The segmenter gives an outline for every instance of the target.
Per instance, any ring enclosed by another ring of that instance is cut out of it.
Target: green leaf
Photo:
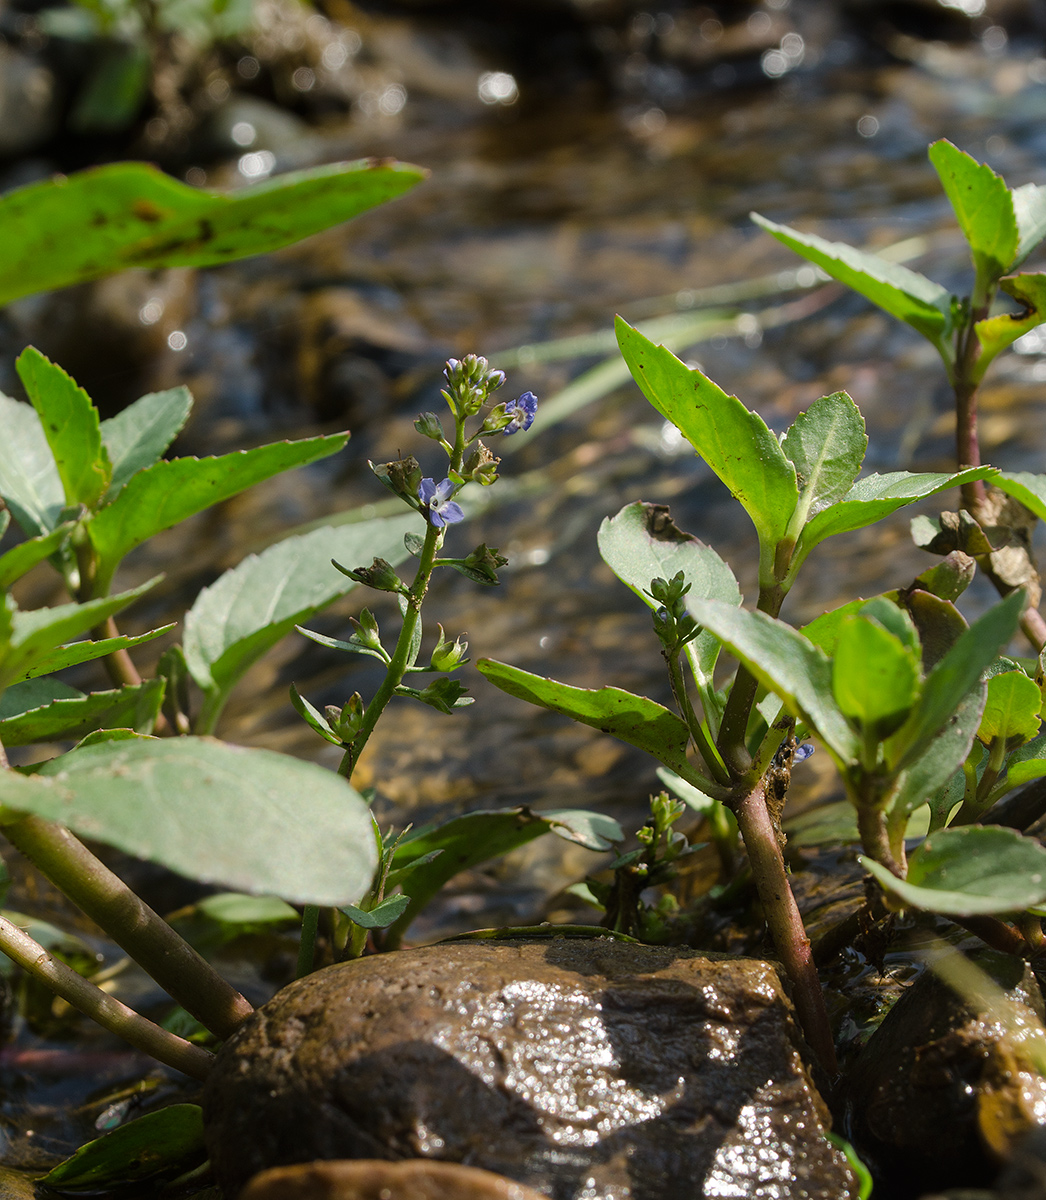
[[[856,736],[833,698],[831,664],[823,652],[790,626],[761,612],[750,612],[712,601],[701,601],[694,604],[694,617],[719,637],[760,682],[780,696],[786,709],[813,729],[840,761],[848,762],[857,758]]]
[[[565,840],[596,852],[603,852],[611,849],[613,845],[624,840],[624,835],[619,823],[609,816],[587,810],[566,809],[542,810],[539,816],[548,823],[550,832]]]
[[[133,475],[113,501],[96,514],[87,527],[99,558],[97,589],[107,588],[120,561],[130,550],[157,533],[276,474],[322,459],[344,447],[348,434],[336,435],[275,443],[222,456],[199,459],[188,457],[159,462]]]
[[[66,694],[23,708],[29,701],[29,694],[22,690],[40,688],[43,681],[31,680],[8,688],[0,702],[0,743],[10,746],[60,739],[78,739],[92,730],[107,727],[123,727],[146,733],[152,731],[163,700],[164,680],[153,679],[139,685],[130,685],[114,690],[81,694],[49,680],[45,687],[62,687]],[[9,716],[12,705],[18,710]]]
[[[738,605],[742,602],[739,587],[730,568],[711,547],[676,527],[664,506],[636,502],[625,507],[614,517],[603,520],[598,533],[599,554],[615,574],[652,610],[660,605],[648,592],[652,578],[659,577],[669,581],[681,570],[690,588],[685,603],[697,598],[718,600]],[[712,688],[712,675],[720,648],[719,639],[702,631],[686,648],[699,688]]]
[[[277,895],[295,903],[331,906],[356,902],[368,889],[377,862],[369,809],[341,776],[312,764],[266,750],[241,748],[205,738],[186,737],[109,742],[80,749],[48,762],[36,777],[27,780],[8,771],[0,775],[0,805],[59,821],[84,837],[95,838],[135,856],[155,861],[187,877],[255,894]],[[11,783],[11,778],[36,787],[31,791]]]
[[[75,523],[70,522],[58,526],[49,533],[28,539],[0,556],[0,591],[5,591],[17,580],[38,564],[57,550],[68,536]]]
[[[1034,513],[1041,520],[1046,520],[1046,475],[1023,472],[1002,472],[992,479],[992,483],[1002,491],[1018,500]]]
[[[983,684],[973,688],[963,699],[941,729],[901,775],[894,805],[912,814],[922,803],[929,802],[935,816],[946,816],[953,806],[963,798],[963,787],[954,798],[947,785],[961,768],[973,744],[985,702],[986,689]]]
[[[29,537],[47,534],[58,525],[65,504],[64,489],[38,414],[31,406],[0,394],[0,427],[5,432],[0,441],[0,493],[18,524]]]
[[[581,833],[586,823],[580,819],[586,814],[564,810],[547,813],[536,813],[524,807],[510,809],[476,811],[431,827],[413,830],[401,840],[394,853],[389,883],[395,878],[411,902],[394,924],[394,932],[401,935],[431,898],[455,875],[478,864],[516,849],[551,829],[562,834],[565,827]],[[591,829],[601,831],[597,843],[601,849],[610,832],[617,834],[612,840],[620,840],[621,831],[614,821],[612,829],[592,821]]]
[[[859,611],[861,616],[872,619],[898,639],[904,647],[918,657],[920,649],[920,639],[912,618],[897,602],[898,593],[881,594],[870,599],[862,604]]]
[[[148,1179],[160,1174],[180,1174],[205,1160],[207,1152],[204,1144],[202,1110],[195,1104],[176,1104],[138,1118],[80,1147],[73,1155],[46,1174],[39,1182],[56,1190],[79,1189],[101,1190]]]
[[[947,140],[942,138],[930,146],[928,154],[956,215],[961,230],[969,245],[978,278],[986,282],[996,280],[1009,269],[1017,253],[1019,233],[1011,194],[1004,181],[985,164],[981,164]]]
[[[1017,256],[1010,269],[1014,269],[1024,261],[1035,247],[1046,237],[1046,188],[1030,183],[1012,190],[1011,195],[1020,238]]]
[[[1016,670],[993,675],[987,683],[987,699],[977,736],[986,745],[996,736],[1007,742],[1015,737],[1026,743],[1038,734],[1040,726],[1039,713],[1043,704],[1043,696],[1037,684],[1022,671]]]
[[[0,698],[0,721],[5,721],[36,708],[45,706],[58,699],[78,699],[83,697],[84,693],[56,679],[37,679],[16,684],[8,688]]]
[[[829,657],[833,655],[841,626],[844,620],[862,609],[866,601],[859,598],[824,613],[805,625],[800,627],[799,632]]]
[[[0,252],[0,305],[20,296],[81,282],[130,267],[205,266],[272,251],[351,218],[409,190],[426,176],[421,169],[405,164],[366,160],[291,173],[226,194],[196,190],[143,163],[115,163],[16,189],[0,198],[0,225],[19,234],[6,238]]]
[[[1021,274],[999,280],[1000,288],[1013,297],[1022,307],[1021,311],[1013,314],[1007,313],[989,317],[977,322],[974,327],[981,349],[976,368],[977,378],[981,377],[989,364],[1000,351],[1011,344],[1024,334],[1046,321],[1046,274]]]
[[[0,636],[0,689],[19,679],[43,672],[35,669],[54,658],[53,651],[66,640],[100,624],[153,587],[160,577],[155,577],[137,588],[112,596],[79,604],[75,603],[25,612],[14,611],[9,645],[5,647]]]
[[[892,733],[905,719],[917,695],[920,675],[918,657],[894,635],[877,622],[861,614],[848,617],[841,624],[832,661],[832,684],[835,700],[843,714],[879,738]]]
[[[202,914],[222,924],[252,926],[282,923],[301,920],[298,911],[281,899],[273,896],[256,896],[233,892],[224,892],[205,897],[196,903],[196,907]]]
[[[840,500],[850,489],[858,475],[868,443],[864,420],[852,399],[844,392],[837,392],[817,400],[807,411],[798,415],[782,441],[782,449],[796,469],[800,494],[797,511],[800,515],[798,530],[811,517]]]
[[[796,848],[834,844],[845,844],[859,841],[856,810],[848,799],[817,807],[785,820],[783,826],[790,848]]]
[[[582,689],[542,677],[491,659],[480,659],[476,666],[486,679],[509,694],[539,706],[565,715],[646,751],[687,780],[704,786],[706,781],[695,780],[695,773],[686,756],[689,734],[686,725],[677,715],[658,703],[617,688]]]
[[[926,678],[922,692],[908,719],[887,744],[887,761],[895,768],[907,766],[918,756],[956,711],[963,698],[977,686],[982,673],[994,660],[1016,632],[1026,598],[1023,589],[1019,589],[991,609],[962,634]]]
[[[335,733],[326,719],[309,701],[298,692],[295,684],[291,683],[289,691],[292,705],[305,722],[323,739],[339,747],[344,745],[342,738]]]
[[[987,479],[997,484],[1000,477],[994,467],[977,467],[954,473],[921,473],[893,472],[882,475],[873,474],[860,480],[836,503],[812,517],[805,525],[793,557],[790,576],[794,575],[811,550],[827,537],[863,528],[880,520],[902,507],[951,487],[959,486],[976,479]]]
[[[108,488],[112,473],[112,468],[102,442],[98,412],[87,395],[62,368],[51,362],[32,346],[22,352],[16,363],[17,370],[31,402],[39,415],[43,431],[52,452],[68,507],[82,504],[92,510]]]
[[[861,856],[860,861],[886,891],[906,905],[951,916],[971,916],[1023,911],[1046,900],[1046,850],[1039,843],[1001,826],[969,826],[944,829],[930,835],[909,857],[907,880],[899,880],[881,865]]]
[[[358,926],[368,929],[383,929],[393,925],[409,906],[411,902],[410,896],[404,894],[388,897],[368,912],[351,905],[343,905],[340,910]]]
[[[618,317],[616,323],[619,346],[637,384],[653,407],[675,425],[748,512],[757,529],[761,550],[761,577],[770,572],[777,543],[784,535],[799,497],[794,466],[785,456],[778,441],[759,415],[748,410],[736,397],[729,396],[699,371],[690,369],[666,348],[654,344]]]
[[[1046,732],[1040,734],[1016,749],[1008,756],[1006,777],[1008,782],[1015,786],[1046,774]]]
[[[140,635],[132,636],[122,636],[94,641],[86,640],[59,646],[33,659],[32,665],[14,676],[14,681],[29,679],[48,674],[88,661],[92,661],[121,649],[129,649],[155,639],[174,628],[175,622]]]
[[[750,217],[755,223],[801,256],[821,267],[829,275],[850,287],[895,317],[909,324],[935,345],[946,359],[950,352],[946,343],[952,331],[951,296],[947,289],[916,272],[845,244],[826,240],[813,234],[805,234],[767,220],[753,212]]]
[[[101,422],[100,432],[112,466],[112,477],[105,498],[111,501],[134,474],[158,461],[184,426],[192,407],[192,397],[187,387],[179,387],[143,396],[113,417]]]
[[[204,728],[212,728],[230,692],[249,667],[296,626],[358,585],[331,566],[332,557],[357,562],[379,555],[395,565],[407,558],[403,540],[404,530],[417,524],[420,518],[411,511],[399,516],[319,529],[279,542],[257,555],[251,555],[200,593],[185,619],[183,647],[189,672],[206,695]]]

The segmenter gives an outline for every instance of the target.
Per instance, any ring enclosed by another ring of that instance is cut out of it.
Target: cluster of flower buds
[[[451,358],[447,362],[444,374],[448,387],[441,392],[455,416],[469,416],[478,413],[491,394],[504,384],[506,377],[503,371],[490,368],[488,361],[483,356],[467,355],[461,360]]]
[[[655,612],[653,617],[654,629],[666,652],[674,653],[700,633],[700,627],[687,610],[684,598],[691,585],[685,581],[684,573],[680,571],[669,582],[658,576],[651,581],[649,595],[661,605]]]

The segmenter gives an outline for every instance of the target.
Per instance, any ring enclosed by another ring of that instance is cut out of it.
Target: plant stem
[[[976,323],[986,317],[996,288],[979,277],[975,282],[967,321],[958,333],[956,361],[952,380],[956,403],[956,456],[959,469],[980,466],[981,462],[977,417],[977,393],[979,382],[975,377],[975,370],[981,348],[975,329]],[[986,496],[985,484],[980,480],[962,485],[961,491],[963,506],[976,518]]]
[[[767,926],[793,986],[795,1007],[807,1042],[826,1071],[833,1075],[838,1071],[835,1050],[822,990],[812,955],[810,943],[789,884],[783,858],[767,808],[764,785],[760,783],[735,805],[734,811],[748,854]]]
[[[716,744],[723,760],[735,781],[745,776],[752,768],[752,759],[746,744],[748,724],[758,690],[758,680],[743,664],[738,669],[725,706],[718,739]],[[761,587],[756,609],[777,618],[786,593],[782,585],[776,584],[771,587]]]
[[[857,810],[858,828],[863,849],[868,856],[884,866],[896,876],[903,879],[906,873],[903,865],[899,864],[892,852],[886,815],[880,805],[859,801],[855,806]]]
[[[411,661],[414,641],[423,603],[443,536],[443,531],[429,522],[415,579],[407,594],[402,626],[393,655],[386,669],[385,677],[366,709],[358,732],[344,755],[338,770],[340,774],[349,778],[380,717],[402,680]]]
[[[64,894],[121,946],[168,994],[220,1039],[230,1036],[253,1011],[253,1006],[141,899],[64,827],[38,817],[29,817],[3,827],[8,839]]]
[[[296,972],[296,978],[302,978],[312,972],[315,959],[315,948],[319,916],[319,907],[314,905],[305,905],[302,914],[300,940]]]
[[[710,740],[689,699],[678,653],[671,653],[664,651],[663,655],[668,666],[672,690],[680,713],[687,725],[692,740],[714,780],[722,785],[730,787],[731,779],[715,747]]]
[[[0,917],[0,950],[26,971],[43,982],[59,996],[82,1013],[152,1057],[197,1080],[205,1081],[215,1058],[211,1053],[163,1029],[112,997],[52,955],[24,932],[5,918]]]

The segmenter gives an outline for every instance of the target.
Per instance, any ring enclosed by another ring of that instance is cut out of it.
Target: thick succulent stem
[[[809,1045],[825,1070],[834,1075],[837,1070],[835,1050],[825,1002],[810,945],[788,880],[783,857],[767,807],[764,784],[760,783],[743,797],[733,808],[745,844],[766,922],[793,987],[793,999],[802,1029]]]
[[[214,1057],[211,1053],[163,1029],[112,997],[52,955],[24,932],[5,918],[0,917],[0,951],[30,974],[39,979],[69,1004],[145,1053],[201,1082],[208,1076]]]
[[[253,1011],[252,1005],[211,967],[186,941],[64,827],[35,816],[5,826],[4,832],[13,845],[137,962],[169,995],[219,1038],[229,1037]]]

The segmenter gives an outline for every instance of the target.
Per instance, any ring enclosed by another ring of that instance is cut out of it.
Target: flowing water
[[[503,442],[503,477],[488,508],[449,533],[449,551],[463,554],[483,540],[510,557],[499,588],[482,589],[450,571],[436,577],[426,627],[467,636],[472,657],[489,656],[584,687],[612,684],[667,701],[669,692],[647,612],[597,558],[599,522],[635,499],[671,504],[676,523],[717,547],[753,598],[755,534],[719,483],[625,381],[582,408],[553,402],[580,372],[612,357],[611,318],[692,317],[710,299],[717,317],[681,354],[761,413],[778,433],[819,395],[846,388],[863,409],[870,434],[867,470],[947,470],[952,449],[949,400],[936,354],[913,333],[815,276],[746,219],[750,210],[863,246],[901,246],[909,264],[959,289],[969,282],[961,244],[924,151],[944,135],[1017,183],[1046,180],[1046,61],[1038,32],[981,17],[955,41],[932,40],[941,30],[875,25],[869,8],[791,15],[786,1],[722,22],[710,15],[635,13],[617,27],[584,31],[595,65],[545,79],[532,63],[505,70],[487,35],[344,10],[345,26],[322,37],[372,52],[353,116],[279,134],[272,111],[245,106],[226,114],[265,131],[275,169],[377,154],[428,166],[432,179],[398,202],[277,255],[207,272],[140,273],[11,307],[1,334],[6,349],[30,339],[64,363],[108,410],[148,389],[186,381],[199,401],[179,452],[217,453],[267,440],[351,427],[354,435],[343,455],[264,486],[158,539],[127,564],[127,585],[165,569],[167,582],[127,620],[128,632],[170,620],[220,571],[297,527],[388,498],[365,465],[414,452],[430,474],[441,469],[411,425],[418,411],[437,408],[442,359],[476,350],[508,369],[511,395],[530,388],[544,401],[531,436]],[[382,820],[402,824],[471,809],[525,805],[600,809],[636,829],[657,782],[652,761],[606,736],[505,697],[468,666],[463,675],[478,702],[451,718],[403,700],[387,712],[355,779],[376,788]],[[319,708],[377,686],[371,667],[293,637],[250,672],[226,712],[221,736],[337,764],[338,754],[297,720],[286,698],[291,680]],[[600,864],[598,856],[546,837],[505,860],[456,879],[441,907],[414,928],[418,937],[576,912],[555,893]],[[799,622],[842,600],[906,583],[927,564],[911,544],[906,515],[823,546],[813,555],[783,614]],[[1046,384],[1046,344],[997,363],[984,394],[984,457],[1011,469],[1041,471],[1046,434],[1039,407]],[[364,602],[392,629],[395,609],[358,591],[311,624],[339,638]],[[831,765],[819,754],[795,772],[800,800],[833,794]],[[260,164],[232,154],[205,167],[209,184],[239,184]],[[11,1154],[24,1156],[25,1112],[12,1120]],[[547,341],[603,335],[557,356]],[[8,1076],[22,1085],[40,1065],[35,1057]],[[968,612],[990,603],[989,590],[973,585]],[[22,1044],[13,1054],[51,1054],[49,1044]],[[30,1103],[48,1109],[47,1088],[34,1084]],[[52,599],[45,582],[35,581],[26,599]],[[485,73],[492,104],[477,98],[476,78]],[[84,1136],[75,1119],[53,1143]]]

